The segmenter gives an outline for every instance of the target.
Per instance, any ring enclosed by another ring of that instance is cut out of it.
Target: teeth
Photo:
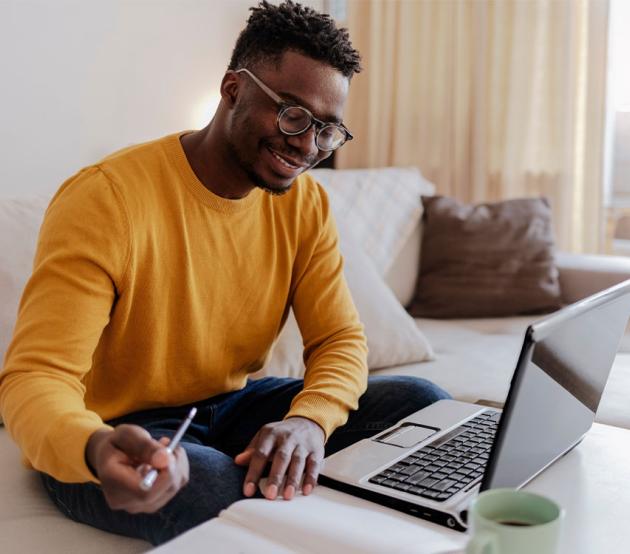
[[[275,152],[273,150],[269,149],[269,150],[275,158],[279,160],[282,164],[291,169],[296,169],[300,166],[298,166],[291,164]]]

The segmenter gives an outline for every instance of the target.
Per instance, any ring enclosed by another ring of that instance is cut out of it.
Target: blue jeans
[[[196,404],[198,413],[181,442],[189,460],[190,482],[166,505],[154,514],[131,514],[123,510],[110,509],[99,486],[93,483],[68,484],[60,482],[45,474],[41,474],[47,492],[58,508],[71,519],[114,533],[143,539],[158,545],[216,516],[231,504],[244,498],[242,491],[246,469],[236,465],[232,459],[245,448],[262,425],[281,420],[288,411],[292,399],[303,387],[302,379],[276,378],[271,377],[249,382],[244,389],[214,397]],[[389,427],[405,416],[449,395],[438,387],[423,379],[399,376],[369,378],[367,392],[361,397],[358,410],[350,414],[348,422],[333,433],[326,444],[326,456]],[[182,406],[137,412],[108,422],[112,425],[131,423],[144,427],[156,438],[172,435],[191,407]]]

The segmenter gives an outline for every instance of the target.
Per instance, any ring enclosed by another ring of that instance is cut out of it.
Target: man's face
[[[243,72],[233,77],[238,80],[238,94],[228,123],[227,140],[235,161],[247,175],[254,185],[276,194],[287,192],[298,175],[330,155],[330,152],[320,151],[315,144],[315,128],[300,135],[288,136],[281,133],[277,124],[279,106]],[[326,64],[292,51],[286,51],[278,65],[271,63],[258,65],[251,71],[286,102],[304,107],[311,111],[316,118],[326,122],[341,123],[344,106],[348,91],[349,81],[340,72]]]

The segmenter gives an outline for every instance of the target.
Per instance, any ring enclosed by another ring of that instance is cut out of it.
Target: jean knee
[[[412,407],[416,410],[421,409],[437,401],[452,398],[449,394],[439,386],[424,378],[411,376],[379,376],[370,378],[369,385],[378,387],[379,393],[390,398],[395,399],[398,404]]]
[[[423,395],[431,403],[445,399],[450,399],[451,397],[449,393],[434,383],[426,379],[418,377],[409,377],[410,382],[408,386],[411,389],[415,390],[419,395]]]
[[[244,499],[243,486],[246,469],[236,465],[232,458],[210,447],[188,444],[184,445],[189,460],[190,472],[190,481],[164,509],[173,523],[175,534],[179,534],[219,515],[221,511],[237,501]]]

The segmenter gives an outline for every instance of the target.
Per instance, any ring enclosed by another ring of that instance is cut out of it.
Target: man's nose
[[[319,150],[316,144],[316,132],[315,127],[313,124],[308,130],[298,135],[292,135],[286,136],[287,142],[294,148],[298,149],[304,158],[312,158],[318,155]]]

